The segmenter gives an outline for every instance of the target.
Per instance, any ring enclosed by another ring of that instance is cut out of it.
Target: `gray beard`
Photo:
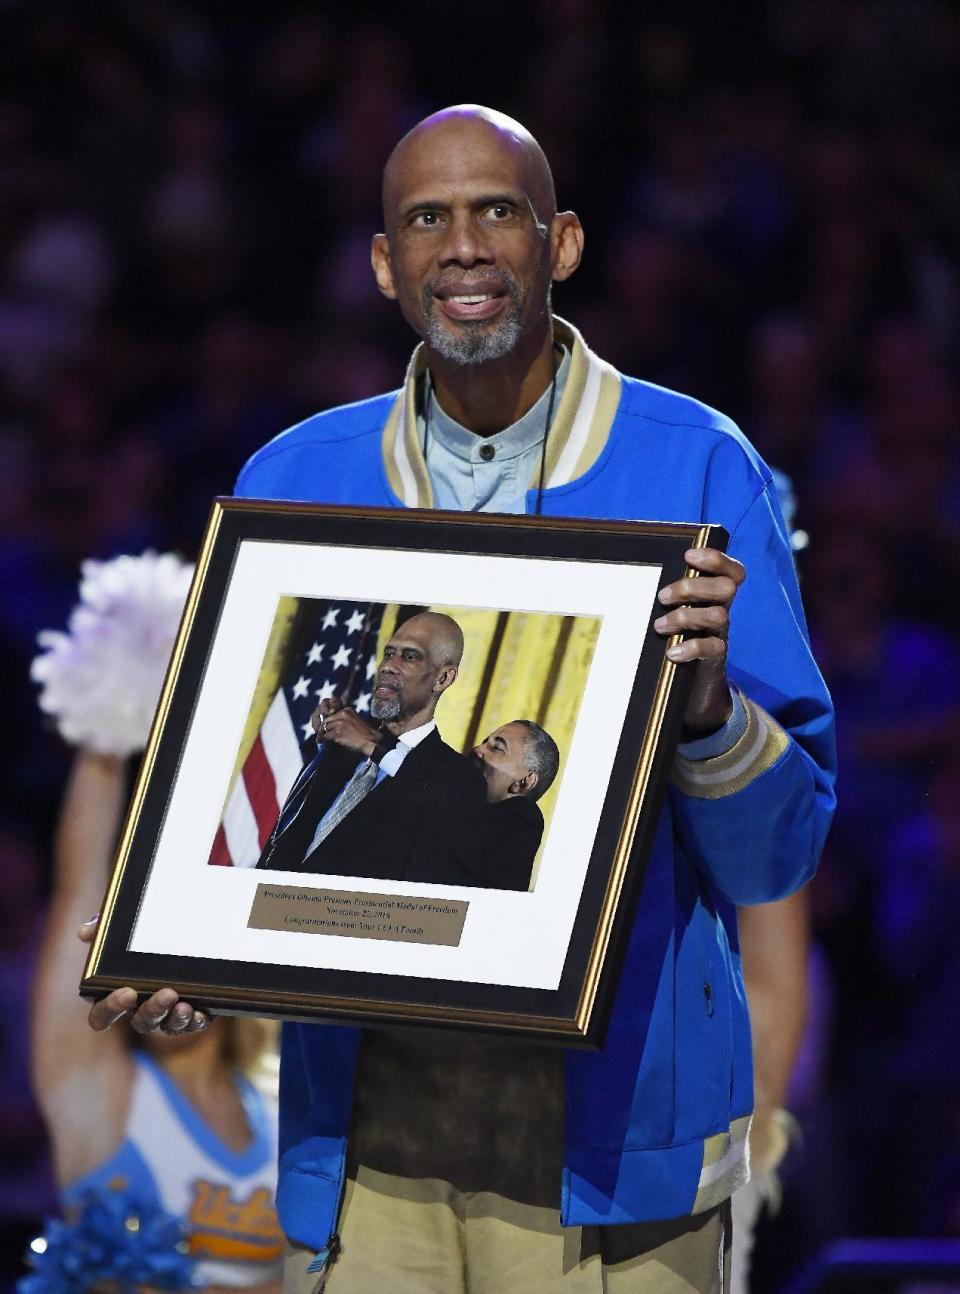
[[[391,699],[373,697],[370,703],[371,716],[380,721],[392,721],[400,717],[401,703],[399,696]]]
[[[422,296],[422,306],[426,324],[426,340],[433,351],[443,359],[461,365],[478,364],[503,358],[515,348],[521,336],[521,316],[524,302],[518,285],[511,276],[503,274],[504,286],[510,298],[510,307],[505,317],[492,329],[480,321],[461,322],[457,333],[448,331],[436,314],[435,283],[425,285]]]
[[[478,364],[502,358],[510,353],[518,343],[521,331],[520,319],[512,313],[492,330],[483,331],[480,323],[468,322],[460,325],[465,330],[457,336],[448,332],[433,313],[428,316],[426,332],[427,342],[435,353],[447,361],[461,365]]]

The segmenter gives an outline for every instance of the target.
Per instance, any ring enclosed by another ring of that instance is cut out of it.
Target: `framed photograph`
[[[90,998],[130,984],[144,997],[167,984],[204,1009],[336,1022],[461,1027],[587,1046],[600,1046],[684,712],[690,672],[666,659],[667,642],[653,631],[659,587],[686,574],[685,549],[727,544],[721,527],[334,507],[226,499],[215,502],[151,734],[124,827],[98,933],[80,988]]]

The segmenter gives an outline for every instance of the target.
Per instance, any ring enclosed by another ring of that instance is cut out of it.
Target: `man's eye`
[[[513,215],[513,209],[510,205],[503,203],[499,203],[492,206],[488,209],[488,214],[495,222],[502,221]]]
[[[417,213],[412,217],[411,224],[416,227],[425,227],[429,228],[436,227],[440,218],[438,213],[427,211]]]

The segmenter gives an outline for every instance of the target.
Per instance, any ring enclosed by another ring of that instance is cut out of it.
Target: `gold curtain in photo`
[[[548,829],[600,627],[600,618],[434,605],[428,609],[452,615],[464,632],[465,648],[459,678],[441,699],[437,713],[438,726],[447,744],[465,753],[497,727],[516,719],[531,719],[546,729],[557,743],[561,759],[559,779],[539,802]],[[297,597],[281,597],[230,782],[231,788],[252,746],[286,668],[291,634],[300,604]],[[386,604],[377,643],[378,660],[395,629],[401,608],[396,604]]]
[[[290,638],[300,606],[300,598],[284,595],[279,598],[277,609],[265,652],[228,788],[227,799],[249,754],[276,693],[283,681],[282,674],[286,664]]]
[[[435,605],[428,609],[451,615],[462,628],[466,643],[459,678],[441,699],[437,712],[438,726],[447,744],[465,753],[497,727],[516,719],[531,719],[546,729],[555,740],[561,755],[560,777],[539,803],[548,829],[600,627],[600,618],[477,609]],[[378,657],[395,629],[399,607],[389,604],[384,615],[378,643]]]

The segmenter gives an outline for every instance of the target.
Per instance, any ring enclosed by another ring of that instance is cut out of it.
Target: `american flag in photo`
[[[227,801],[208,862],[216,866],[255,867],[287,794],[303,765],[300,744],[313,733],[309,717],[322,699],[341,696],[361,714],[369,710],[376,664],[377,639],[385,604],[302,599],[286,656],[283,677]]]

